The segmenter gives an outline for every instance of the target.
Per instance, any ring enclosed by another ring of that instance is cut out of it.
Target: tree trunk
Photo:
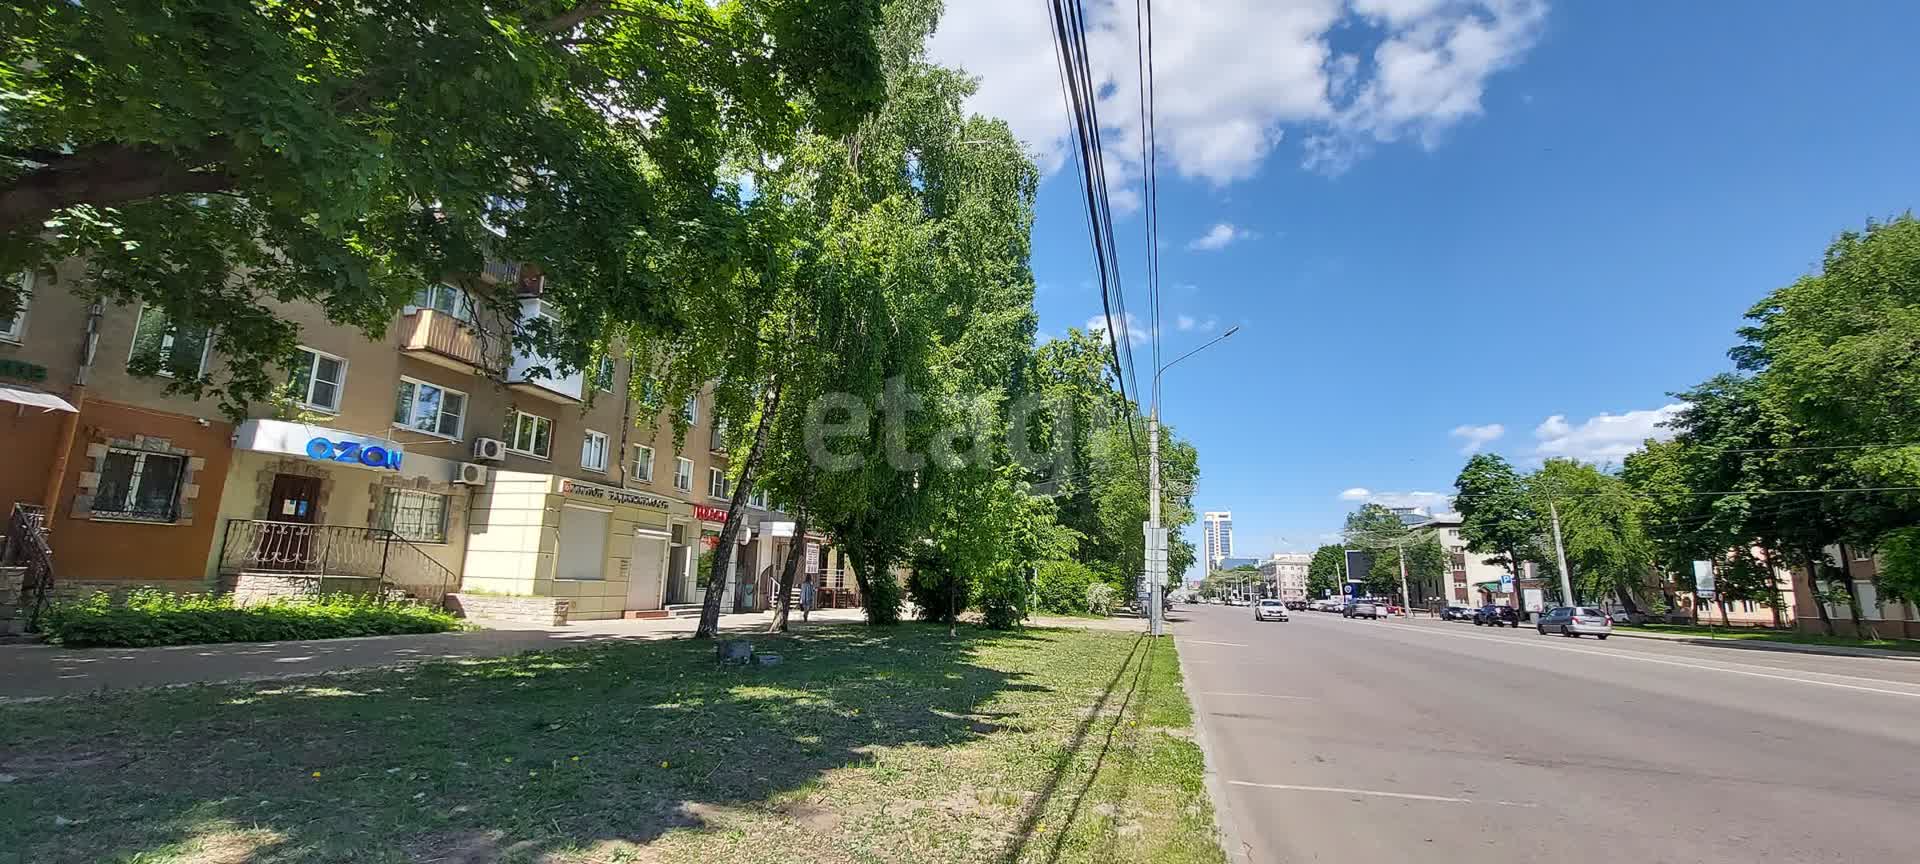
[[[799,565],[805,554],[807,544],[808,516],[803,506],[796,519],[794,541],[783,566],[779,582],[779,600],[775,615],[768,632],[787,632],[793,591]]]
[[[1826,636],[1837,636],[1835,627],[1826,607],[1818,573],[1818,560],[1824,560],[1824,552],[1808,553],[1808,588]]]
[[[1877,631],[1862,619],[1862,608],[1851,570],[1851,556],[1845,543],[1838,545],[1842,572],[1849,603],[1849,612],[1854,628],[1854,639],[1878,639]]]
[[[714,638],[718,633],[718,619],[728,573],[735,554],[734,542],[737,538],[754,472],[765,448],[770,426],[779,402],[781,387],[777,383],[769,394],[744,466],[730,498],[726,521],[717,543],[711,567],[699,625],[694,638]]]
[[[1727,602],[1726,598],[1724,596],[1716,598],[1716,604],[1718,605],[1722,618],[1723,627],[1730,628],[1731,624],[1729,619]]]

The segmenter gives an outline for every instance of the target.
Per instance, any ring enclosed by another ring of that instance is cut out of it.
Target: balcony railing
[[[483,279],[493,284],[518,284],[522,267],[521,262],[501,260],[489,257],[484,260],[482,274]]]
[[[388,529],[241,519],[229,520],[223,542],[220,569],[223,574],[253,573],[309,577],[316,588],[392,592],[402,593],[435,604],[458,585],[458,576],[417,545]]]
[[[401,350],[439,364],[469,372],[479,371],[485,367],[485,356],[479,331],[471,324],[446,313],[431,309],[418,309],[403,317],[401,325]]]

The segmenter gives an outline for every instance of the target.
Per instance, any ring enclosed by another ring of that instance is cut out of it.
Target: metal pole
[[[1560,523],[1555,502],[1549,501],[1556,555],[1560,574],[1560,578],[1563,600],[1563,604],[1570,606],[1575,605],[1575,599],[1571,588],[1569,572],[1562,542]],[[1520,586],[1516,582],[1516,592],[1520,592]]]
[[[1396,546],[1399,557],[1399,570],[1402,593],[1403,615],[1411,620],[1411,598],[1408,590],[1407,569],[1404,554],[1404,544]]]
[[[1157,380],[1156,373],[1155,392],[1148,423],[1149,455],[1149,544],[1156,542],[1161,523],[1160,459],[1159,454]],[[1150,581],[1150,633],[1156,637],[1163,635],[1162,606],[1160,598],[1164,580],[1161,558],[1150,544],[1147,574]]]

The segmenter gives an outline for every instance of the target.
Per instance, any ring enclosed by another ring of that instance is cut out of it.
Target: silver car
[[[1262,621],[1271,620],[1284,622],[1289,620],[1285,606],[1283,601],[1276,599],[1261,599],[1254,605],[1254,617],[1256,621]]]
[[[1606,611],[1593,607],[1578,606],[1572,607],[1564,606],[1551,609],[1540,617],[1536,628],[1541,635],[1555,633],[1574,638],[1584,635],[1592,635],[1604,641],[1612,632],[1612,618]]]

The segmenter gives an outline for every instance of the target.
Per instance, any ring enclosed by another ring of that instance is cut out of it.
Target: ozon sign
[[[309,457],[326,461],[356,463],[370,468],[399,470],[404,453],[379,444],[364,444],[358,441],[346,440],[334,440],[324,437],[314,437],[307,442],[306,452]]]
[[[305,457],[332,463],[341,463],[378,470],[401,470],[404,458],[403,446],[394,441],[315,425],[264,419],[248,420],[235,430],[233,446],[237,449]]]

